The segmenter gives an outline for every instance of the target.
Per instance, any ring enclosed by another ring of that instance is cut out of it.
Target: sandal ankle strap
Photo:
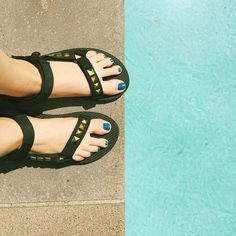
[[[13,119],[17,122],[21,129],[23,134],[23,138],[22,145],[20,148],[21,149],[16,150],[9,154],[1,158],[1,160],[14,161],[21,161],[25,159],[28,155],[31,149],[34,142],[34,136],[35,138],[33,126],[27,117],[28,116],[23,115],[19,115],[15,116],[6,116]]]
[[[12,56],[12,58],[18,59],[22,59],[27,61],[34,65],[38,70],[40,74],[42,82],[40,91],[38,94],[31,96],[22,98],[18,98],[16,99],[19,106],[24,106],[25,102],[28,106],[28,104],[32,105],[37,104],[43,101],[48,99],[52,92],[54,83],[54,78],[51,67],[49,63],[49,62],[42,60],[38,57],[34,56]]]

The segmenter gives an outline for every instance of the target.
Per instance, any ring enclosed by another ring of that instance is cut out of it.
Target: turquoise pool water
[[[125,0],[125,60],[130,73],[131,85],[126,97],[126,169],[126,236],[133,236],[138,235],[145,236],[236,236],[236,0],[152,0],[148,1],[134,0]]]

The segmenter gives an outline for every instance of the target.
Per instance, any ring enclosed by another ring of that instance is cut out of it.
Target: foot
[[[77,122],[77,118],[59,118],[43,119],[28,117],[30,120],[33,126],[35,134],[35,138],[34,143],[31,150],[31,153],[60,153],[65,146]],[[92,119],[90,123],[89,127],[82,141],[75,152],[72,158],[76,161],[80,161],[90,157],[92,153],[99,151],[100,148],[105,148],[109,145],[107,140],[103,138],[97,138],[91,137],[91,134],[102,135],[108,133],[111,129],[110,123],[104,120],[100,119]],[[14,120],[6,118],[0,118],[0,127],[4,119],[5,123],[5,129],[6,131],[7,121],[9,122],[8,126],[12,128],[8,131],[18,135],[14,136],[14,141],[10,132],[9,139],[6,144],[8,152],[5,147],[2,151],[0,146],[0,156],[3,156],[15,149],[19,149],[22,143],[23,136],[20,128]],[[7,137],[5,130],[3,136]],[[0,135],[1,138],[1,132]]]
[[[89,86],[85,76],[80,68],[75,62],[69,62],[49,61],[54,77],[54,83],[53,90],[49,98],[70,97],[82,97],[91,96],[91,94]],[[100,53],[97,54],[95,51],[88,51],[86,55],[89,60],[93,66],[99,78],[102,85],[103,89],[105,95],[114,95],[120,93],[124,90],[126,85],[123,81],[117,79],[113,79],[108,81],[103,80],[103,77],[112,76],[117,75],[121,73],[121,67],[117,65],[113,65],[113,60]],[[21,96],[32,95],[32,91],[38,90],[36,91],[39,92],[41,87],[41,76],[37,68],[30,63],[26,61],[17,59],[11,59],[19,66],[25,69],[29,75],[27,76],[28,80],[32,81],[38,81],[33,84],[33,88],[27,88],[28,92],[27,91]],[[80,57],[79,55],[76,55],[76,59]]]

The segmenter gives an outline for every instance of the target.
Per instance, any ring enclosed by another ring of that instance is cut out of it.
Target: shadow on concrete
[[[7,173],[15,170],[18,169],[26,167],[41,168],[55,169],[59,169],[67,167],[72,165],[76,165],[77,164],[65,163],[33,163],[30,161],[20,161],[10,162],[6,162],[2,161],[4,162],[0,162],[0,174],[7,174]]]
[[[9,110],[14,111],[14,110],[19,111],[19,109],[27,114],[33,115],[37,115],[43,112],[44,111],[46,111],[59,108],[64,108],[73,106],[77,106],[82,107],[86,110],[90,109],[94,107],[98,104],[100,104],[105,103],[99,101],[93,100],[89,100],[85,98],[72,98],[74,97],[68,98],[55,98],[46,100],[39,104],[31,102],[33,103],[29,105],[27,105],[27,107],[24,112],[24,105],[21,106],[13,101],[15,100],[5,96],[1,96],[1,105],[0,103],[1,113],[5,111],[9,112]]]

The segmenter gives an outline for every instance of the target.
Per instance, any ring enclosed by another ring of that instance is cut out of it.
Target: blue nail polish
[[[120,72],[122,72],[122,68],[120,66],[118,69],[118,72],[122,73]]]
[[[105,145],[108,146],[109,142],[107,141],[106,140]]]
[[[114,63],[114,60],[110,58],[110,62],[113,63]]]
[[[104,130],[108,130],[106,131],[110,130],[110,124],[108,123],[104,123],[103,126]]]
[[[118,86],[118,90],[124,90],[126,87],[125,83],[121,82],[123,83],[119,83]]]

